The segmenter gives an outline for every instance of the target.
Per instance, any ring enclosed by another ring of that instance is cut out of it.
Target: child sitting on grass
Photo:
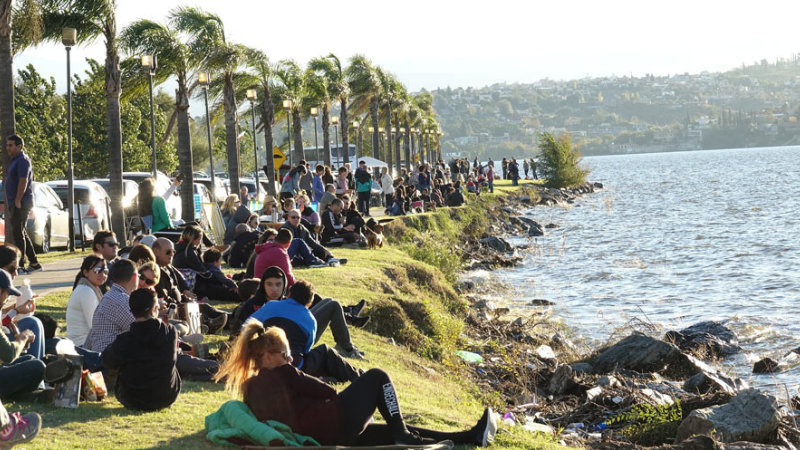
[[[131,293],[129,303],[135,322],[130,325],[130,330],[119,335],[113,343],[106,348],[102,355],[102,361],[107,369],[119,371],[115,387],[116,398],[127,408],[148,411],[153,411],[168,407],[176,400],[181,388],[181,379],[176,367],[177,357],[177,331],[172,325],[164,323],[157,319],[159,310],[156,293],[149,289],[137,289]]]
[[[221,270],[222,258],[222,253],[216,249],[210,248],[203,253],[203,262],[207,271],[211,273],[211,277],[207,282],[218,285],[215,290],[217,294],[215,299],[231,301],[239,301],[238,288],[236,283],[227,277]]]

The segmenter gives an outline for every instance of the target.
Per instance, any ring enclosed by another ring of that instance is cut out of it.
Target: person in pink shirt
[[[276,266],[282,269],[287,278],[287,288],[295,283],[295,279],[293,275],[291,260],[287,251],[292,241],[293,237],[291,231],[285,228],[281,228],[273,241],[255,245],[255,251],[256,255],[254,273],[258,274],[262,273],[267,268],[271,266]]]

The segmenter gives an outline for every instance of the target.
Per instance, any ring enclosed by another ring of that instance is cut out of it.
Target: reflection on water
[[[800,312],[795,306],[800,297],[799,262],[800,229],[795,226],[800,205],[796,191],[800,181],[800,146],[775,149],[747,149],[585,158],[584,163],[593,170],[589,179],[602,182],[607,189],[582,200],[571,208],[535,208],[524,212],[542,224],[553,223],[560,225],[543,238],[534,239],[530,249],[520,252],[525,259],[523,266],[496,272],[497,278],[516,287],[510,294],[512,301],[527,305],[532,298],[545,298],[558,303],[554,313],[591,341],[604,342],[614,329],[633,319],[674,330],[701,320],[726,320],[738,332],[745,352],[722,365],[759,387],[787,383],[791,392],[797,391],[799,367],[774,376],[750,376],[752,362],[766,355],[777,359],[800,344]],[[512,238],[515,243],[529,242],[529,237]]]

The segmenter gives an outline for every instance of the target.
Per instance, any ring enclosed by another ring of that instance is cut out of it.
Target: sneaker
[[[330,264],[320,261],[316,263],[314,263],[308,266],[310,268],[321,268],[326,267]]]
[[[22,276],[29,275],[30,273],[26,268],[20,267],[17,270],[17,274],[18,276]]]
[[[348,325],[355,327],[362,328],[370,321],[370,316],[355,317],[353,316],[346,316],[345,318]]]
[[[8,426],[0,431],[0,448],[10,448],[15,445],[28,442],[34,439],[41,428],[41,418],[39,414],[35,413],[29,413],[22,416],[18,413],[14,413],[9,415],[10,422]]]
[[[364,308],[366,304],[366,300],[365,299],[361,299],[357,304],[350,307],[350,314],[355,317],[359,317]]]
[[[332,258],[328,260],[328,264],[333,265],[331,266],[339,265],[343,265],[347,264],[348,260],[347,258]]]
[[[33,265],[29,265],[25,270],[30,274],[31,273],[39,272],[43,270],[43,267],[40,265],[42,264],[37,264]]]
[[[191,334],[180,337],[180,340],[188,344],[193,346],[202,343],[204,339],[203,335],[199,333],[194,333],[196,334]]]
[[[352,359],[356,359],[363,360],[365,356],[363,352],[359,351],[355,345],[351,345],[351,350],[346,350],[340,343],[335,346],[336,351],[343,357]]]
[[[494,438],[498,427],[496,415],[491,408],[487,408],[475,428],[477,432],[477,436],[476,443],[481,446],[485,447],[494,441]]]

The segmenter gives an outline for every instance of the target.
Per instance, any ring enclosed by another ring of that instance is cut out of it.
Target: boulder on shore
[[[493,236],[492,237],[488,237],[479,241],[482,244],[496,251],[501,252],[505,252],[510,251],[514,248],[510,244],[503,239]]]
[[[748,389],[738,393],[728,404],[699,409],[692,411],[687,418],[682,421],[677,432],[676,441],[681,441],[695,435],[709,435],[713,432],[716,440],[725,443],[740,441],[747,441],[759,443],[766,443],[775,437],[780,420],[776,399],[755,389]]]
[[[719,358],[729,356],[738,353],[741,349],[738,344],[738,335],[718,321],[702,321],[680,331],[670,331],[665,335],[665,340],[673,343],[684,352],[688,352],[702,358],[708,356],[708,357]]]
[[[597,374],[606,374],[621,369],[632,370],[638,372],[656,372],[682,379],[700,372],[692,359],[685,355],[675,346],[663,341],[641,334],[632,334],[601,353],[593,363],[593,372]]]

